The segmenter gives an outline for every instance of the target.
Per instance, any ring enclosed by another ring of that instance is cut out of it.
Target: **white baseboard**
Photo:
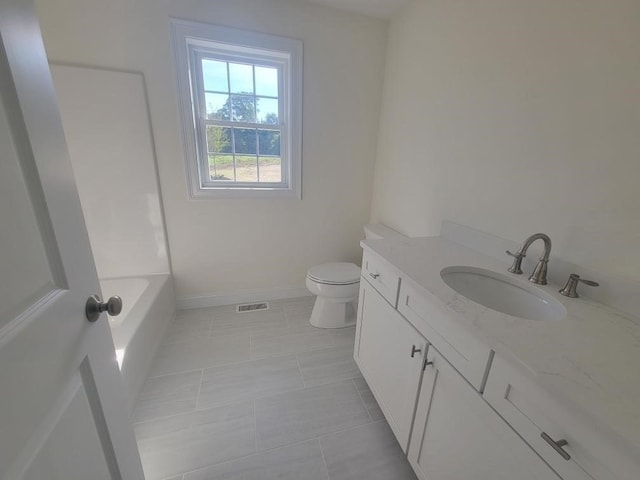
[[[177,298],[177,309],[181,310],[188,309],[204,308],[218,306],[261,301],[276,300],[301,297],[311,295],[307,288],[303,287],[291,287],[287,288],[280,288],[262,289],[232,292],[226,292],[208,295]]]

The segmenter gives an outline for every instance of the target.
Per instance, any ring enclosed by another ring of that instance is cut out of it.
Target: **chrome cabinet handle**
[[[413,345],[412,347],[411,354],[411,358],[415,358],[414,357],[416,353],[421,353],[422,351],[423,350],[415,347],[417,346]]]
[[[381,274],[375,273],[377,274],[369,273],[369,276],[373,278],[373,279],[377,279],[380,275]]]
[[[116,316],[121,313],[123,304],[122,299],[118,296],[113,296],[106,302],[101,302],[99,295],[91,295],[87,301],[85,307],[85,312],[87,320],[92,323],[98,320],[101,313],[107,311],[109,315]]]
[[[564,459],[568,461],[572,457],[561,447],[567,446],[568,442],[564,439],[561,439],[557,441],[553,440],[547,433],[541,432],[540,436]]]

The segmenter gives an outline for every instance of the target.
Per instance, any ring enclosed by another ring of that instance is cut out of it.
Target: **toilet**
[[[356,318],[356,303],[358,298],[360,279],[360,267],[352,263],[335,262],[318,265],[307,270],[306,285],[310,292],[317,296],[310,319],[312,325],[319,328],[341,328],[354,325]]]
[[[314,266],[308,270],[306,278],[306,285],[310,292],[317,296],[310,319],[311,325],[321,328],[341,328],[355,325],[361,268],[353,263],[336,262]],[[365,225],[364,230],[365,239],[371,240],[387,238],[392,239],[396,238],[401,239],[406,237],[383,224]]]

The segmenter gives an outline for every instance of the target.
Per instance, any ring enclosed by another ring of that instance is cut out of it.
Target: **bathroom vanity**
[[[364,250],[354,353],[355,359],[419,479],[434,480],[536,480],[549,479],[580,480],[628,480],[640,478],[640,328],[628,315],[584,298],[571,299],[558,294],[559,285],[531,286],[526,276],[507,273],[509,259],[500,260],[465,247],[444,237],[412,238],[396,237],[362,241]],[[448,272],[493,272],[513,287],[541,297],[543,311],[534,319],[506,314],[473,301],[450,287],[442,278]]]

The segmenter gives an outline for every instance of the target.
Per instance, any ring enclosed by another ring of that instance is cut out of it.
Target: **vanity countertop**
[[[427,298],[437,302],[450,314],[451,321],[457,322],[490,346],[497,354],[531,373],[538,385],[606,436],[607,440],[636,455],[640,452],[640,326],[629,315],[582,297],[576,299],[564,297],[558,293],[561,285],[535,285],[556,298],[566,307],[567,317],[562,320],[526,320],[491,310],[462,296],[445,284],[440,275],[441,269],[451,266],[474,266],[508,274],[509,257],[503,262],[455,243],[442,237],[427,237],[366,240],[360,242],[363,248],[385,259],[423,290]],[[526,281],[527,275],[515,276]]]

